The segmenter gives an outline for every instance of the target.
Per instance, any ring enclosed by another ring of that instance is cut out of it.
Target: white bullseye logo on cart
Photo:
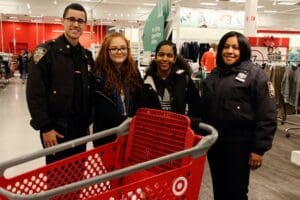
[[[186,178],[182,176],[181,176],[177,178],[176,178],[174,182],[173,181],[172,191],[175,196],[179,196],[183,195],[186,191],[188,186],[188,183]]]

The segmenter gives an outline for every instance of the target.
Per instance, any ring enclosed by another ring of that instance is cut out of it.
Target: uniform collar
[[[61,36],[60,36],[56,39],[53,41],[57,44],[58,48],[58,52],[64,53],[67,54],[72,54],[72,52],[73,48],[77,48],[81,49],[81,55],[84,51],[83,52],[83,48],[80,44],[79,42],[75,47],[71,45],[65,37],[63,33]]]
[[[222,68],[221,69],[223,75],[236,74],[240,72],[244,72],[249,71],[249,66],[253,65],[251,64],[253,63],[249,60],[247,60],[242,62],[237,65],[231,67],[225,68],[226,67]]]

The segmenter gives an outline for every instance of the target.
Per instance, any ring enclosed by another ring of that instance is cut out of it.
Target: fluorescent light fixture
[[[29,3],[27,3],[27,8],[30,9],[31,7]]]
[[[39,23],[44,22],[42,20],[38,19],[31,19],[31,22]]]
[[[154,3],[143,3],[144,6],[153,6],[153,7],[157,5]]]
[[[17,19],[17,17],[15,16],[10,16],[9,19]]]
[[[297,4],[297,2],[283,1],[281,1],[276,4],[278,5],[293,5]]]
[[[245,0],[230,0],[230,2],[239,3],[245,3],[247,1]]]
[[[218,3],[208,2],[201,2],[200,5],[209,6],[216,6],[217,4]]]
[[[257,8],[260,9],[265,7],[262,5],[258,5]]]
[[[19,22],[19,20],[15,19],[9,19],[6,21],[15,22]]]
[[[114,22],[108,21],[105,21],[101,22],[101,24],[112,24]]]
[[[278,11],[274,10],[264,10],[264,13],[276,13]]]

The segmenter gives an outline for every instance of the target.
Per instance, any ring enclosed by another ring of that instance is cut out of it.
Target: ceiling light
[[[264,10],[264,13],[276,13],[278,11],[274,10]]]
[[[239,3],[245,3],[247,1],[245,0],[230,0],[230,2]]]
[[[257,8],[260,9],[265,7],[262,5],[258,5]]]
[[[30,9],[31,7],[29,3],[27,3],[27,8]]]
[[[57,1],[55,0],[54,1],[53,3],[56,5],[57,5]]]
[[[294,5],[298,3],[296,2],[282,1],[277,3],[279,5]]]
[[[153,7],[157,5],[154,3],[143,3],[143,5],[148,6],[153,6]]]
[[[200,5],[209,6],[216,6],[217,4],[218,3],[208,2],[201,2]]]

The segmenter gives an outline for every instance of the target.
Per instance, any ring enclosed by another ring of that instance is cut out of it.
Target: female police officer
[[[271,148],[273,137],[277,127],[276,120],[276,105],[274,99],[274,91],[272,86],[263,70],[251,62],[250,58],[251,54],[251,50],[246,37],[237,32],[229,32],[221,38],[218,46],[217,61],[217,67],[213,70],[204,83],[203,100],[204,105],[202,115],[204,121],[214,126],[219,131],[219,139],[208,152],[208,159],[212,177],[215,200],[247,200],[250,169],[258,169],[262,164],[263,154]]]

